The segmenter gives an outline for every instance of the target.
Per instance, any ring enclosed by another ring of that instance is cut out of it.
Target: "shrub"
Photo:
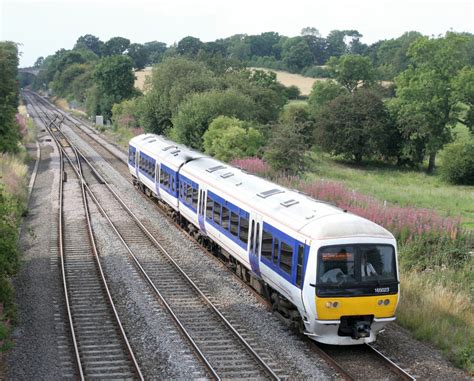
[[[320,66],[310,66],[305,69],[302,73],[302,75],[314,78],[330,78],[331,74],[327,68]]]
[[[474,138],[466,142],[462,142],[452,144],[446,147],[444,154],[443,163],[441,170],[442,177],[448,182],[453,184],[474,185]]]

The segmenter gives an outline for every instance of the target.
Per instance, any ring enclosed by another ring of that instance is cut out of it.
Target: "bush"
[[[441,168],[442,177],[448,182],[453,184],[474,185],[474,138],[466,142],[454,143],[446,147],[443,159],[443,165]]]
[[[330,74],[329,70],[324,67],[320,66],[310,66],[303,70],[302,75],[309,77],[316,78],[330,78],[331,74]]]

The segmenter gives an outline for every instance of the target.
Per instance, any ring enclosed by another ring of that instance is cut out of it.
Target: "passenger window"
[[[231,234],[237,237],[238,237],[239,231],[239,217],[237,213],[231,212],[230,223],[230,230]]]
[[[198,196],[198,189],[194,188],[192,188],[192,207],[196,209],[197,208]]]
[[[279,239],[275,237],[274,239],[273,246],[273,260],[274,264],[278,264],[279,248]]]
[[[286,272],[286,273],[291,274],[292,260],[293,252],[293,248],[289,245],[286,243],[282,241],[281,243],[280,254],[280,268]]]
[[[207,198],[206,216],[209,220],[212,220],[213,216],[213,200],[208,197]]]
[[[272,257],[272,248],[273,238],[272,234],[268,232],[265,230],[263,230],[262,239],[262,248],[261,255],[267,259],[271,261]]]
[[[254,246],[254,232],[255,222],[256,221],[252,220],[250,232],[250,252],[253,252]]]
[[[186,183],[185,185],[186,189],[186,203],[189,205],[191,205],[192,201],[192,189],[191,185],[190,185]]]
[[[298,247],[297,270],[296,273],[296,282],[297,286],[301,287],[302,283],[302,272],[304,253],[304,246],[301,244],[299,244]]]
[[[248,243],[248,233],[249,223],[248,219],[244,217],[240,217],[240,232],[239,234],[240,240],[246,244]]]
[[[223,206],[222,207],[222,227],[227,230],[229,230],[229,209]]]
[[[221,207],[220,203],[216,202],[214,202],[214,217],[213,219],[216,224],[220,225],[220,221]]]

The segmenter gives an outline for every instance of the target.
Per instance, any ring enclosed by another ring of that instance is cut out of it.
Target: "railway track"
[[[75,361],[75,377],[82,379],[144,379],[124,331],[112,300],[105,277],[102,270],[90,225],[90,218],[84,190],[80,175],[81,169],[80,161],[73,148],[63,139],[57,139],[57,126],[52,126],[52,116],[34,109],[57,142],[60,156],[60,179],[58,225],[58,235],[60,264],[69,334],[71,338]]]
[[[415,379],[381,352],[369,345],[348,348],[344,347],[331,347],[321,346],[311,342],[312,349],[325,359],[333,367],[347,380],[355,380],[373,378],[411,380]],[[126,178],[130,177],[126,161],[111,150],[92,137],[93,134],[85,131],[78,124],[76,120],[71,122],[77,129],[78,135],[85,140],[111,164],[115,168]],[[156,233],[152,234],[148,231],[149,239],[154,246],[162,246],[157,242],[153,242]],[[119,222],[116,226],[123,231],[124,235],[128,234],[126,229],[130,226],[121,226]],[[150,274],[154,274],[153,264],[150,267]],[[147,230],[146,226],[139,226],[142,231]],[[60,114],[67,118],[67,114]],[[160,287],[166,288],[166,284]],[[137,246],[136,250],[141,251]],[[132,241],[134,237],[129,237]],[[169,279],[174,279],[171,275]]]
[[[170,256],[165,249],[139,220],[120,197],[84,156],[80,154],[81,160],[87,164],[89,169],[81,172],[87,184],[86,189],[125,247],[135,264],[168,311],[203,363],[207,366],[210,376],[217,379],[235,378],[279,379],[281,378],[238,332],[236,328],[232,325]],[[66,136],[62,135],[61,140],[69,143]],[[144,253],[153,253],[148,256]]]

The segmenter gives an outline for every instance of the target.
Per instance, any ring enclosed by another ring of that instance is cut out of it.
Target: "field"
[[[145,69],[137,71],[134,73],[136,78],[135,81],[135,87],[143,91],[145,87],[145,81],[147,77],[151,76],[152,71],[152,67],[146,67]]]
[[[313,83],[319,80],[326,80],[324,79],[317,79],[303,76],[282,71],[265,69],[266,68],[252,68],[255,69],[267,71],[274,71],[277,75],[277,80],[284,85],[287,86],[295,85],[300,89],[301,95],[306,96],[310,94]],[[145,81],[148,76],[151,76],[152,68],[148,67],[135,73],[136,78],[135,83],[135,87],[143,91],[145,86]]]

